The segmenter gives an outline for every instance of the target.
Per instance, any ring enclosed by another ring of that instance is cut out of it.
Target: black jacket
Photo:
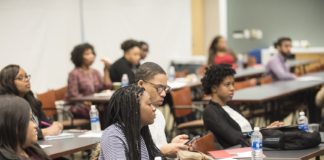
[[[223,148],[228,148],[236,145],[239,144],[239,138],[245,138],[238,123],[232,119],[229,115],[222,107],[222,106],[215,102],[211,101],[210,101],[208,106],[203,112],[203,118],[205,129],[211,131],[215,136],[215,144],[219,143]],[[234,106],[233,106],[229,104],[227,105],[236,111],[241,114],[241,111]]]
[[[110,77],[112,82],[121,82],[122,75],[125,73],[128,75],[129,83],[130,84],[135,83],[135,74],[132,70],[132,64],[131,64],[123,57],[121,58],[112,64],[109,70]],[[137,64],[136,69],[140,66],[138,65]]]

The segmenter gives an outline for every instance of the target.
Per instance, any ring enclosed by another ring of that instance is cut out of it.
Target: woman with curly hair
[[[239,139],[245,137],[242,132],[252,131],[252,127],[248,120],[245,119],[238,108],[228,103],[233,98],[234,94],[234,76],[236,72],[230,64],[220,64],[218,65],[213,65],[209,68],[206,68],[206,72],[204,76],[201,81],[202,82],[203,90],[205,94],[211,94],[211,99],[207,108],[203,112],[203,119],[206,130],[210,130],[216,136],[215,141],[220,144],[220,147],[217,149],[228,148],[239,144]],[[272,123],[269,127],[273,127],[282,126],[284,123],[277,121]]]
[[[165,160],[165,158],[161,152],[156,146],[153,141],[151,135],[148,125],[153,124],[156,114],[155,115],[156,108],[152,104],[150,95],[145,90],[145,89],[134,84],[121,88],[116,91],[111,98],[109,103],[106,116],[108,117],[107,122],[108,126],[103,133],[101,138],[99,160],[121,159],[136,160],[144,159],[146,160],[150,159],[151,160],[158,156]]]
[[[94,94],[107,89],[112,89],[112,82],[111,82],[108,69],[110,68],[110,64],[107,60],[103,59],[102,60],[104,63],[104,77],[101,76],[98,70],[91,68],[92,63],[93,64],[96,54],[93,46],[88,43],[84,43],[86,44],[81,44],[74,47],[73,51],[71,53],[71,61],[74,63],[75,67],[69,74],[68,81],[68,90],[65,96],[65,101],[68,102],[71,98],[78,97],[82,97],[88,95]],[[91,102],[89,101],[84,101],[83,104],[72,105],[70,109],[73,114],[75,118],[84,118],[89,119],[89,114]],[[80,113],[84,113],[80,111],[85,110],[84,114],[77,114]],[[76,110],[77,107],[80,107],[80,109]]]
[[[112,65],[109,70],[110,74],[110,79],[111,77],[112,82],[121,82],[121,77],[122,79],[123,74],[127,74],[129,80],[129,84],[135,83],[135,77],[136,71],[139,66],[139,62],[141,58],[141,53],[140,44],[136,40],[130,39],[125,41],[121,44],[121,49],[123,50],[124,54],[124,56],[112,64]]]

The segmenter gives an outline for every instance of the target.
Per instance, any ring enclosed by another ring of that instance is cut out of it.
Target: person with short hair
[[[71,98],[80,97],[91,95],[95,93],[98,93],[104,90],[110,89],[114,88],[110,79],[109,72],[110,63],[105,59],[101,59],[104,63],[104,77],[102,77],[99,71],[91,67],[94,61],[96,54],[93,46],[89,43],[86,43],[75,46],[71,53],[71,60],[75,67],[69,74],[68,80],[67,93],[65,94],[64,101],[69,102]],[[86,110],[86,114],[78,114],[78,111],[72,111],[79,107],[74,104],[70,106],[70,110],[75,117],[73,118],[82,118],[89,119],[89,114],[91,102],[89,101],[84,101],[83,103],[77,105],[83,105],[85,106],[80,106]]]
[[[110,74],[110,79],[111,77],[112,82],[121,82],[121,77],[122,79],[123,74],[127,74],[129,80],[129,84],[131,84],[135,82],[135,77],[136,71],[139,66],[139,62],[141,57],[141,51],[139,43],[135,40],[131,39],[125,41],[121,44],[121,48],[124,52],[124,56],[112,64],[109,70]]]
[[[141,60],[144,60],[149,52],[149,46],[146,42],[142,41],[140,41],[139,44],[141,50],[141,54],[140,57],[141,55]]]
[[[143,87],[132,84],[133,85],[126,86],[119,89],[112,95],[107,110],[107,122],[108,126],[103,133],[100,142],[100,149],[99,160],[126,159],[133,160],[148,159],[152,160],[158,156],[164,160],[166,159],[158,148],[157,148],[152,139],[148,125],[154,123],[155,113],[156,108],[152,105],[150,96]]]
[[[146,92],[151,96],[151,101],[153,106],[157,107],[162,105],[167,92],[171,89],[167,84],[168,79],[166,74],[164,70],[157,64],[152,62],[146,62],[139,67],[136,73],[135,78],[136,84],[140,86],[145,88]],[[176,137],[168,144],[166,140],[165,131],[164,133],[166,123],[163,115],[160,110],[156,109],[156,116],[155,120],[153,124],[149,125],[150,130],[153,140],[156,145],[166,157],[175,158],[177,157],[177,152],[180,150],[185,150],[192,149],[190,145],[184,145],[184,143],[188,141],[188,135],[180,135]]]
[[[33,121],[33,117],[32,110],[28,102],[24,99],[20,97],[13,95],[8,94],[6,95],[0,95],[0,132],[0,160],[49,160],[50,158],[45,152],[37,143],[37,125]]]
[[[37,129],[38,135],[38,139],[43,139],[45,136],[50,135],[56,135],[60,134],[61,130],[63,130],[63,125],[59,122],[54,122],[48,119],[42,109],[42,102],[35,98],[33,92],[31,91],[31,87],[30,80],[31,76],[26,73],[24,69],[17,65],[8,65],[0,71],[0,95],[8,95],[6,94],[18,96],[25,99],[29,104],[30,109],[31,107],[33,117],[32,118],[32,119],[37,126],[36,131]],[[50,127],[42,124],[41,121],[43,121],[52,125]]]
[[[265,76],[270,75],[271,75],[273,80],[274,81],[287,80],[291,80],[296,78],[295,74],[294,74],[290,72],[290,67],[287,61],[287,59],[291,54],[290,50],[291,48],[291,39],[286,37],[281,37],[283,38],[279,38],[277,42],[274,45],[274,46],[278,51],[278,53],[272,56],[269,60],[266,66]]]
[[[240,138],[245,138],[242,132],[247,132],[252,131],[252,127],[248,120],[244,118],[240,110],[236,107],[227,102],[231,101],[234,95],[234,76],[236,72],[230,64],[220,64],[218,65],[213,65],[208,68],[206,66],[206,72],[204,76],[201,80],[204,94],[211,95],[211,99],[208,107],[204,109],[203,113],[203,117],[204,125],[207,131],[211,131],[215,135],[215,139],[216,149],[222,149],[231,147],[239,144]],[[271,124],[267,127],[274,127],[281,126],[284,124],[282,122],[276,121]]]

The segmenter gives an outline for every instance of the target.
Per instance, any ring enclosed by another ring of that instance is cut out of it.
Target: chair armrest
[[[201,112],[203,112],[203,108],[202,110],[201,108],[197,106],[185,105],[176,105],[178,106],[174,106],[173,105],[174,109],[195,109]]]

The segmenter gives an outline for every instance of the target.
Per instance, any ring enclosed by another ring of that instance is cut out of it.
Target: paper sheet
[[[247,152],[237,153],[238,156],[236,157],[243,157],[241,158],[246,157],[252,157],[252,152],[250,151]]]
[[[54,145],[40,145],[40,147],[44,149],[45,148],[52,147]]]
[[[103,133],[90,133],[88,134],[84,134],[77,137],[84,138],[101,138],[102,134]]]
[[[218,151],[211,151],[207,152],[210,153],[213,157],[217,159],[218,158],[230,158],[233,156],[231,155],[227,152],[224,150],[220,150]]]
[[[303,77],[299,77],[295,80],[300,81],[323,81],[323,78],[321,77],[307,76]]]
[[[183,82],[175,82],[177,81],[169,82],[169,80],[167,84],[172,88],[180,88],[184,86],[186,86],[187,83]]]

